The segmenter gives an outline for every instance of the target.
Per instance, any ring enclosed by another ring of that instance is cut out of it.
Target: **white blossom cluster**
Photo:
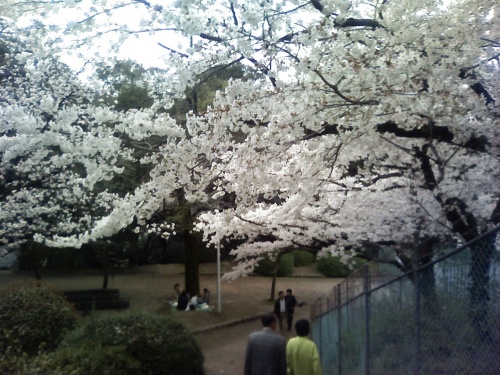
[[[70,69],[48,53],[49,47],[41,48],[36,42],[35,35],[6,24],[0,34],[0,41],[8,52],[3,62],[0,77],[0,183],[0,245],[17,246],[29,240],[35,240],[53,246],[79,246],[91,230],[101,233],[100,237],[110,236],[125,225],[133,214],[123,209],[123,198],[107,190],[107,183],[124,171],[124,162],[135,160],[132,149],[122,142],[125,136],[132,140],[141,140],[149,136],[179,136],[181,129],[165,115],[159,116],[147,111],[132,111],[128,113],[120,113],[109,107],[96,105],[96,93],[90,90]],[[122,208],[121,217],[114,219],[108,215],[116,205]],[[111,229],[98,231],[103,221],[115,221]]]

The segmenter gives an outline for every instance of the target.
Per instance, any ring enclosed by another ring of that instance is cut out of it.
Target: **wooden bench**
[[[124,309],[129,308],[130,304],[129,300],[120,299],[119,289],[89,289],[85,290],[79,290],[63,291],[62,294],[68,302],[72,303],[77,310],[87,312],[92,310],[119,309]]]

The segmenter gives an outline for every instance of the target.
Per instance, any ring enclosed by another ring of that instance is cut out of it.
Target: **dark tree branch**
[[[494,104],[495,102],[491,95],[489,93],[484,86],[484,85],[479,82],[476,82],[471,85],[470,86],[475,93],[479,96],[482,96],[485,100],[487,105]],[[471,78],[472,79],[476,79],[476,75],[475,74],[472,70],[472,68],[463,68],[461,69],[460,70],[459,77],[463,79]]]
[[[336,124],[324,124],[321,129],[317,131],[313,131],[309,129],[305,129],[305,136],[299,140],[302,140],[300,141],[307,140],[326,135],[339,135],[338,125]]]
[[[237,63],[241,62],[244,58],[243,56],[229,63],[215,67],[215,68],[207,70],[203,74],[207,72],[208,71],[210,71],[210,73],[203,77],[203,79],[198,82],[190,91],[188,94],[188,96],[190,95],[198,89],[201,84],[207,81],[208,81],[208,79],[217,74],[217,73],[226,69]]]
[[[421,163],[420,167],[423,173],[426,184],[426,188],[432,191],[437,187],[437,183],[433,169],[431,164],[429,154],[428,156],[429,145],[425,143],[420,150],[416,145],[413,149],[415,157],[419,159]]]
[[[383,28],[383,27],[378,21],[370,19],[361,19],[347,18],[346,20],[341,23],[336,23],[336,26],[341,28],[356,27],[369,27],[374,29],[377,28]]]
[[[184,58],[188,58],[189,56],[189,55],[182,53],[164,45],[162,43],[158,42],[158,45],[163,48],[166,49],[171,52],[179,55]]]
[[[269,76],[269,68],[266,67],[259,63],[258,61],[251,57],[245,57],[248,61],[252,62],[256,68],[264,74],[264,75],[268,77],[271,82],[271,83],[275,88],[277,86],[276,81],[277,80],[273,77]]]
[[[468,207],[464,201],[456,197],[445,199],[442,204],[447,220],[452,223],[453,231],[460,234],[466,241],[470,241],[479,235],[477,224],[477,222],[473,214],[468,211]]]
[[[323,13],[324,7],[319,0],[311,0],[311,3],[315,9],[316,9],[320,12]]]
[[[312,71],[317,74],[322,81],[331,89],[333,90],[336,95],[337,95],[345,101],[353,105],[374,105],[378,104],[378,101],[372,100],[365,101],[361,100],[356,100],[349,98],[340,92],[340,91],[337,84],[333,84],[328,81],[321,73],[318,69],[313,69]]]
[[[233,17],[233,21],[236,27],[237,25],[238,27],[238,21],[234,7],[233,1],[230,1],[230,9]]]
[[[390,133],[395,135],[399,137],[408,138],[414,138],[433,139],[438,141],[447,142],[452,142],[454,136],[452,132],[447,127],[443,126],[432,126],[432,132],[430,126],[424,126],[420,128],[410,129],[412,130],[401,129],[395,122],[389,121],[384,123],[376,125],[377,132],[384,134],[385,133]]]
[[[221,38],[216,36],[214,36],[204,33],[199,34],[199,35],[201,38],[216,42],[222,42],[225,41]]]
[[[499,200],[498,198],[497,203],[492,213],[490,220],[496,225],[500,224],[500,198]]]

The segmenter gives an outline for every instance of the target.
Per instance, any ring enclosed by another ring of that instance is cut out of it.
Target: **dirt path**
[[[243,373],[243,369],[248,335],[253,332],[262,329],[260,320],[253,320],[248,322],[243,323],[196,334],[197,340],[201,347],[205,357],[205,365],[206,375],[237,375]],[[294,317],[294,321],[304,318],[309,319],[309,309],[307,305],[297,309]],[[288,339],[295,336],[294,332],[289,332],[284,336]]]

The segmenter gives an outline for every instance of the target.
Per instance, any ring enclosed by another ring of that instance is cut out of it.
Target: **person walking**
[[[287,332],[290,332],[292,326],[295,307],[297,306],[297,301],[295,297],[292,293],[292,289],[287,289],[286,292],[285,301],[285,305],[287,324]]]
[[[276,317],[272,312],[261,316],[261,322],[264,328],[260,331],[254,332],[249,335],[245,358],[244,375],[286,375],[287,370],[286,359],[286,343],[284,337],[275,333],[277,325]]]
[[[286,316],[286,306],[285,295],[283,291],[279,291],[278,294],[278,298],[275,302],[274,307],[274,313],[278,319],[279,324],[279,329],[280,333],[284,334],[283,323],[283,322]]]
[[[286,348],[287,368],[287,375],[322,375],[321,364],[316,344],[308,338],[310,331],[310,325],[309,321],[305,319],[296,321],[295,328],[297,336],[289,340]]]

